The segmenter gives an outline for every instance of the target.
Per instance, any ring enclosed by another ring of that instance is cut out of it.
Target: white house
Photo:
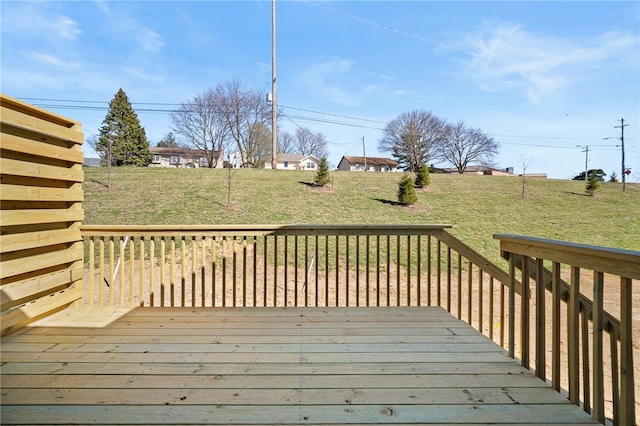
[[[310,170],[317,171],[320,161],[315,156],[311,155],[290,154],[278,153],[276,158],[277,162],[276,169],[289,170]],[[272,165],[270,161],[265,162],[265,169],[271,169]]]
[[[150,150],[153,156],[152,163],[148,165],[151,167],[165,167],[188,168],[208,167],[208,159],[204,151],[196,149],[177,147],[168,148],[151,147]],[[224,163],[221,153],[217,157],[217,162],[215,167],[222,168]]]
[[[394,172],[398,171],[397,167],[398,163],[390,158],[368,157],[343,156],[338,165],[338,170],[347,171],[371,171]]]

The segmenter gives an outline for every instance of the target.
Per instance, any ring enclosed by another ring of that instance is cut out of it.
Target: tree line
[[[225,153],[238,152],[242,167],[262,167],[271,158],[272,130],[272,106],[259,91],[245,87],[236,79],[218,85],[182,103],[170,114],[172,131],[157,143],[159,147],[188,147],[200,150],[209,167],[217,167]],[[402,169],[415,173],[422,165],[445,161],[462,173],[472,162],[490,166],[499,148],[499,144],[482,131],[465,125],[461,120],[453,125],[425,110],[415,110],[401,114],[386,125],[378,145],[380,151],[390,153]],[[105,163],[116,166],[131,165],[146,166],[153,160],[149,150],[149,142],[136,114],[124,91],[120,89],[109,104],[109,108],[98,134],[89,138],[89,142]],[[312,155],[319,159],[325,158],[328,154],[326,137],[321,133],[300,126],[292,133],[279,131],[277,151],[281,153]]]

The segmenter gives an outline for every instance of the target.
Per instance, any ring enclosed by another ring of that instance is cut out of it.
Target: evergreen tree
[[[398,201],[400,204],[411,205],[417,203],[417,197],[414,186],[414,181],[409,174],[404,174],[399,182],[398,195]]]
[[[430,179],[429,170],[425,163],[421,164],[416,173],[415,186],[419,188],[423,188],[430,185]]]
[[[163,139],[162,139],[157,143],[157,147],[162,148],[177,148],[180,146],[177,141],[173,133],[169,131],[169,133],[165,135]]]
[[[591,196],[593,196],[595,191],[599,188],[600,185],[598,177],[595,173],[591,173],[588,177],[586,184],[586,192]]]
[[[330,182],[330,178],[328,164],[326,157],[322,157],[320,161],[319,167],[314,178],[314,184],[318,186],[324,186]]]
[[[120,89],[109,104],[109,109],[100,129],[97,150],[108,154],[103,157],[113,165],[118,166],[128,165],[145,166],[152,162],[152,156],[149,150],[149,142],[137,116],[124,90]]]

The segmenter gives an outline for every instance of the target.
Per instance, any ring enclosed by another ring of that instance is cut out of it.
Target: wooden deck
[[[67,310],[2,340],[2,424],[412,424],[592,424],[593,419],[507,356],[501,348],[439,307],[399,308],[141,308],[126,312]]]

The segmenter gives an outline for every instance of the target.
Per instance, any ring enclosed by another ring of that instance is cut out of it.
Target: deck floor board
[[[138,308],[129,312],[120,310],[86,313],[68,310],[2,339],[2,424],[410,424],[594,424],[590,416],[558,394],[470,326],[437,307],[407,308]]]

